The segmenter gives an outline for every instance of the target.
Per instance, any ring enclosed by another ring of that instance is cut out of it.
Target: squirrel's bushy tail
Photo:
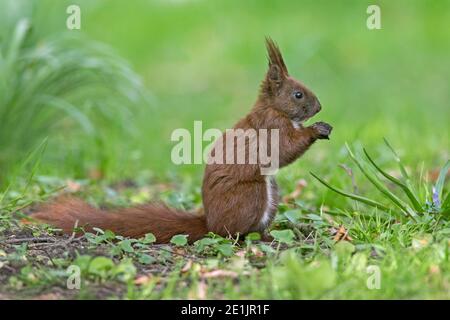
[[[147,233],[151,233],[155,235],[157,243],[168,243],[173,235],[180,234],[184,234],[189,235],[188,240],[192,242],[202,238],[207,232],[205,216],[199,216],[179,210],[169,208],[161,204],[149,204],[128,208],[118,209],[109,211],[95,208],[79,199],[67,197],[63,197],[39,207],[37,212],[32,214],[31,217],[39,221],[43,222],[61,229],[66,233],[72,233],[74,226],[83,227],[85,231],[92,230],[93,227],[97,227],[103,230],[110,230],[119,235],[136,238],[142,237]]]

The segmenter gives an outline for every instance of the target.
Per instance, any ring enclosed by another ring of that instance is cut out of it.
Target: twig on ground
[[[31,237],[29,238],[20,238],[1,240],[0,243],[11,244],[27,242],[40,243],[46,242],[45,243],[56,241],[54,237]]]

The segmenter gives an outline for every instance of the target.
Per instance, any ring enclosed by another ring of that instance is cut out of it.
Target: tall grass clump
[[[34,148],[47,137],[65,142],[69,132],[77,132],[85,135],[83,145],[105,145],[104,139],[108,138],[108,130],[113,127],[121,130],[130,128],[131,106],[137,104],[142,98],[142,86],[139,78],[130,68],[126,62],[118,57],[106,46],[86,39],[65,30],[47,37],[40,36],[38,24],[33,24],[33,8],[27,8],[27,2],[22,3],[28,10],[19,11],[16,19],[7,16],[9,12],[3,3],[0,18],[3,22],[0,34],[0,185],[4,183],[10,169],[23,158],[25,154]],[[37,3],[30,1],[30,5]]]
[[[424,221],[433,221],[437,222],[442,219],[448,220],[450,216],[450,192],[445,192],[444,188],[445,184],[445,180],[450,167],[450,159],[441,169],[434,185],[425,185],[425,196],[419,193],[413,185],[410,177],[400,158],[388,141],[385,138],[385,144],[392,153],[394,158],[399,167],[401,178],[395,177],[379,166],[364,147],[363,152],[364,156],[355,154],[351,148],[346,144],[347,151],[350,157],[356,166],[371,185],[380,192],[385,201],[380,202],[372,198],[349,192],[332,185],[312,172],[312,176],[325,186],[334,192],[343,196],[377,209],[385,213],[392,214],[396,219],[403,220],[407,219],[415,222]],[[402,194],[393,191],[397,188]]]

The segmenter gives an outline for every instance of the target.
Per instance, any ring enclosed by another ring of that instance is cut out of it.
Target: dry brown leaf
[[[251,246],[250,251],[251,249],[252,254],[257,257],[262,257],[264,256],[264,252],[259,249],[259,248],[255,246]]]
[[[153,276],[151,275],[144,275],[140,276],[134,280],[134,284],[139,285],[144,285],[150,282],[153,278]]]
[[[185,264],[181,270],[181,273],[185,273],[191,270],[193,263],[193,261],[192,260],[188,260],[186,264]]]
[[[354,240],[348,235],[348,232],[342,224],[338,229],[332,228],[332,235],[334,236],[333,240],[337,242],[340,241],[348,241],[350,242]]]
[[[182,256],[186,255],[186,250],[184,248],[180,247],[176,247],[172,249],[175,254]]]
[[[401,171],[399,170],[401,169],[390,169],[392,170],[387,170],[387,173],[394,177],[398,179],[401,179],[402,175]],[[409,170],[408,171],[409,173]]]
[[[198,284],[195,290],[191,290],[188,295],[188,298],[192,300],[196,300],[197,299],[202,300],[206,299],[206,294],[208,287],[206,284],[207,283],[203,280],[201,280]]]
[[[206,292],[208,287],[204,281],[200,281],[199,285],[198,286],[198,292],[197,297],[202,300],[206,299]]]
[[[159,192],[163,192],[172,190],[176,187],[173,184],[169,183],[159,183],[154,186]]]
[[[438,265],[430,265],[429,270],[429,274],[431,275],[435,275],[440,274],[440,269]]]
[[[35,223],[36,222],[30,219],[32,218],[25,217],[21,219],[20,222],[21,224],[26,225],[31,225]]]
[[[202,207],[197,207],[195,210],[195,214],[200,215],[204,215],[204,208]]]
[[[307,183],[305,179],[301,179],[297,181],[295,190],[291,193],[282,198],[284,203],[288,203],[293,201],[298,198],[301,194],[303,190],[307,185]]]
[[[66,190],[69,192],[73,193],[77,192],[81,190],[81,185],[78,183],[72,180],[66,180]]]
[[[236,252],[235,255],[242,258],[243,257],[245,257],[246,253],[246,251],[244,250],[240,250]]]
[[[202,274],[202,278],[237,278],[238,276],[237,272],[226,270],[217,269],[219,270],[215,270],[208,272]]]
[[[33,300],[60,300],[61,298],[62,297],[58,294],[52,293],[47,293],[45,294],[44,294],[34,297]]]
[[[103,178],[104,176],[103,172],[99,169],[95,168],[93,168],[88,171],[88,177],[92,180],[99,180]]]
[[[440,168],[436,168],[427,172],[427,177],[430,182],[435,183],[437,180],[440,174],[441,169]],[[446,178],[449,178],[450,176],[450,170],[449,170],[446,175]]]

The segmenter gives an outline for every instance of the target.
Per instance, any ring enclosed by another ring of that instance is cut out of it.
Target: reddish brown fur
[[[84,226],[88,228],[97,227],[111,230],[118,234],[131,237],[140,237],[150,232],[156,236],[158,242],[165,243],[175,234],[188,234],[191,242],[200,238],[209,231],[225,236],[239,234],[243,235],[254,231],[263,232],[275,216],[278,197],[277,187],[274,179],[270,187],[275,205],[269,206],[268,201],[266,176],[261,175],[260,164],[210,164],[206,166],[202,189],[203,200],[205,215],[200,217],[192,214],[168,208],[162,205],[151,204],[108,212],[94,208],[80,200],[67,198],[45,205],[32,217],[61,228],[65,232],[71,232],[77,220],[79,226]],[[297,159],[318,139],[327,139],[332,129],[327,123],[319,122],[305,129],[300,123],[316,114],[321,108],[319,101],[311,91],[298,81],[290,77],[279,49],[271,39],[266,39],[269,62],[269,68],[262,84],[260,94],[251,112],[234,126],[235,129],[279,129],[279,153],[280,167],[286,166]],[[302,92],[302,98],[296,98],[294,92]],[[268,213],[268,220],[264,223],[263,214]],[[212,153],[217,151],[217,144]],[[293,122],[299,125],[294,126]]]
[[[111,230],[120,235],[135,238],[139,238],[150,232],[154,234],[159,243],[168,243],[172,235],[179,234],[189,234],[190,240],[193,241],[199,239],[207,233],[204,216],[199,216],[174,209],[168,208],[162,204],[147,204],[135,207],[114,210],[109,212],[93,207],[78,199],[66,197],[60,197],[60,198],[39,208],[39,211],[31,216],[36,219],[55,225],[66,233],[71,233],[75,225],[82,228],[87,231],[91,231],[93,226],[106,230]]]

